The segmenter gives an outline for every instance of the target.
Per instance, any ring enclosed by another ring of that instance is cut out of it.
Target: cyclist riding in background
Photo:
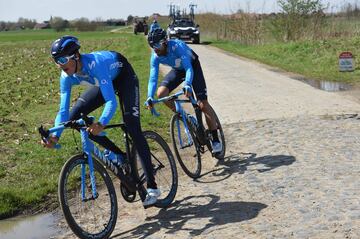
[[[218,153],[223,149],[218,137],[215,116],[207,99],[207,92],[206,85],[201,66],[197,54],[181,40],[175,39],[167,40],[166,32],[162,28],[158,28],[148,34],[148,43],[153,50],[151,55],[150,64],[150,73],[148,85],[148,98],[145,104],[150,108],[152,107],[151,102],[153,99],[157,85],[159,70],[159,64],[164,64],[172,67],[171,71],[167,74],[157,90],[157,97],[161,98],[166,96],[183,82],[182,86],[186,96],[191,96],[193,87],[200,108],[205,116],[207,124],[212,134],[212,143],[213,153]],[[166,102],[165,104],[173,111],[175,112],[175,107],[173,102]]]
[[[147,195],[143,203],[144,207],[154,204],[160,195],[160,191],[157,187],[153,173],[149,147],[142,133],[140,121],[139,96],[139,83],[136,75],[132,67],[125,57],[119,53],[112,51],[100,51],[84,54],[79,54],[80,44],[77,38],[72,36],[63,36],[52,43],[51,50],[51,54],[57,66],[62,70],[60,78],[60,108],[55,121],[55,126],[69,120],[76,120],[81,118],[81,114],[86,115],[105,104],[104,109],[98,121],[89,126],[87,130],[91,139],[104,147],[105,155],[116,164],[116,160],[120,164],[121,160],[126,154],[119,149],[110,139],[105,136],[100,136],[99,134],[109,122],[116,111],[117,105],[116,94],[120,102],[120,107],[123,107],[123,119],[125,124],[143,163],[147,180]],[[77,100],[69,113],[72,86],[81,84],[90,86]],[[53,148],[61,136],[61,132],[52,134],[47,141],[41,143],[46,147]]]
[[[150,32],[154,31],[155,29],[160,28],[160,26],[157,21],[158,20],[154,19],[152,24],[150,26]]]

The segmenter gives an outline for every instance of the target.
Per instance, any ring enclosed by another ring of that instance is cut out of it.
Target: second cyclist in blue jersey
[[[177,39],[173,39],[167,40],[166,32],[162,28],[157,28],[150,32],[148,36],[148,43],[153,50],[151,55],[150,64],[150,73],[148,85],[148,99],[146,104],[150,106],[156,91],[159,72],[159,65],[162,64],[172,67],[171,71],[167,74],[157,90],[157,97],[161,98],[166,96],[182,83],[183,90],[188,98],[192,93],[193,88],[200,108],[205,116],[207,124],[212,133],[212,143],[213,153],[221,152],[222,146],[218,136],[215,116],[207,99],[207,91],[204,77],[198,55],[182,41]],[[166,102],[166,105],[175,112],[174,104],[171,102]]]
[[[160,28],[160,26],[157,21],[158,20],[153,20],[153,22],[150,26],[150,31],[148,32],[151,32],[158,28]]]
[[[87,54],[79,54],[80,45],[77,38],[72,36],[64,36],[54,41],[51,47],[51,54],[57,66],[61,69],[60,84],[60,106],[59,111],[55,120],[55,127],[64,121],[80,119],[82,113],[86,115],[103,105],[105,106],[99,120],[88,127],[89,137],[107,149],[107,155],[112,161],[120,159],[124,157],[124,153],[111,141],[105,136],[99,136],[99,134],[109,122],[113,116],[118,105],[116,95],[118,96],[120,103],[120,107],[123,107],[123,120],[138,152],[143,163],[147,180],[147,195],[143,203],[145,207],[154,204],[160,195],[160,191],[157,187],[153,173],[149,147],[145,138],[142,133],[140,122],[139,99],[139,83],[136,75],[132,67],[125,57],[119,53],[111,51],[100,51]],[[70,110],[71,93],[72,87],[80,84],[89,86],[87,90],[78,98],[74,105]],[[47,141],[42,143],[45,147],[52,148],[58,142],[62,132],[51,135]]]

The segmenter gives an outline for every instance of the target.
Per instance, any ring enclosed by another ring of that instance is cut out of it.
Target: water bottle
[[[187,116],[189,120],[196,130],[197,126],[197,119],[192,115],[188,114],[188,116]]]
[[[116,154],[113,152],[107,149],[105,149],[104,152],[104,156],[114,164],[114,165],[119,166],[120,166],[125,163],[125,161],[122,155],[118,154]]]

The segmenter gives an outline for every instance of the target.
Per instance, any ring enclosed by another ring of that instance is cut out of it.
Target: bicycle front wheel
[[[194,130],[191,126],[190,122],[187,120],[188,129],[189,133],[186,134],[185,125],[180,115],[174,114],[172,117],[170,124],[170,129],[172,140],[173,145],[176,156],[180,165],[186,174],[190,177],[195,179],[199,177],[201,172],[201,157],[200,153],[198,149],[199,147],[198,142],[195,137]]]
[[[143,133],[146,140],[150,148],[151,160],[156,183],[161,192],[161,195],[155,205],[157,207],[161,208],[165,208],[169,206],[173,201],[175,197],[177,191],[178,183],[178,177],[177,173],[176,164],[172,153],[168,145],[165,141],[160,135],[155,132],[151,131],[144,131]],[[133,167],[135,168],[136,175],[143,183],[145,180],[145,176],[143,166],[139,155],[135,152],[135,158]]]
[[[61,207],[65,218],[72,231],[80,238],[100,238],[108,238],[114,230],[116,224],[118,208],[116,194],[112,181],[105,168],[97,161],[93,160],[95,178],[97,193],[96,198],[93,197],[88,161],[82,154],[74,156],[67,161],[63,167],[60,175],[58,193]]]

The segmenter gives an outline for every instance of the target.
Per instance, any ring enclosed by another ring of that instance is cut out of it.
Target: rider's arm
[[[154,97],[157,86],[158,77],[159,73],[159,62],[156,56],[155,57],[155,53],[152,53],[150,61],[150,72],[148,84],[148,98],[152,98]]]
[[[113,116],[116,111],[117,103],[115,92],[113,87],[112,80],[109,76],[110,75],[105,68],[101,68],[100,70],[96,70],[94,76],[97,80],[98,78],[100,90],[105,101],[105,106],[103,111],[98,121],[102,126],[106,126],[109,122]]]
[[[57,126],[61,123],[66,121],[69,120],[69,112],[71,93],[71,88],[72,86],[71,79],[64,74],[62,74],[60,78],[60,101],[59,110],[55,120],[55,126]],[[58,131],[53,134],[58,138],[60,138],[62,131]]]

